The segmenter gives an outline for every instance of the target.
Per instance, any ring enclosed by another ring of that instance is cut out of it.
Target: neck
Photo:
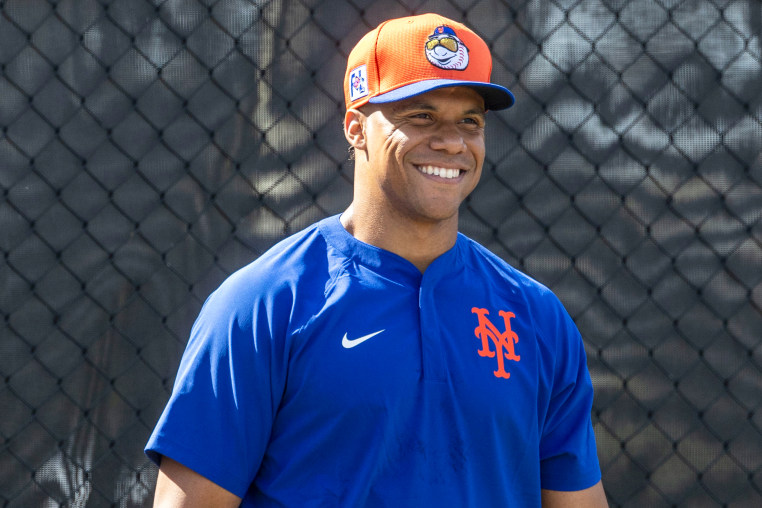
[[[370,207],[362,207],[353,202],[341,217],[341,221],[346,230],[359,240],[394,253],[408,260],[423,273],[432,261],[453,247],[457,238],[458,219],[457,215],[445,220],[433,222],[417,221],[387,211],[375,210]]]

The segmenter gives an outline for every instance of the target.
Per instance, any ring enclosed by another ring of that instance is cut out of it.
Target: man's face
[[[484,101],[478,93],[466,87],[451,87],[436,90],[399,102],[365,106],[362,111],[366,116],[365,134],[368,159],[367,174],[360,176],[363,185],[369,186],[365,195],[377,207],[384,207],[385,212],[421,222],[437,222],[450,219],[457,220],[458,207],[479,182],[485,153],[484,127],[485,123]]]

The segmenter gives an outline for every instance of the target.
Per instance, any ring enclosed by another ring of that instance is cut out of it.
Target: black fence
[[[156,472],[141,450],[168,396],[189,329],[205,297],[227,274],[251,261],[277,240],[345,207],[351,198],[352,170],[340,126],[344,111],[341,85],[347,53],[362,34],[386,18],[432,11],[466,22],[494,49],[494,80],[511,88],[518,98],[514,109],[489,114],[487,159],[482,182],[462,209],[462,230],[557,292],[585,336],[596,394],[593,418],[610,506],[655,507],[762,506],[762,6],[758,0],[459,0],[439,1],[283,0],[0,0],[0,364],[0,503],[15,507],[149,506]]]

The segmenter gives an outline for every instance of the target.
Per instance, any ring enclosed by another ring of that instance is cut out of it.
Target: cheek
[[[383,147],[385,152],[391,157],[401,161],[408,150],[409,143],[410,139],[399,130],[390,131],[384,141]]]
[[[474,140],[471,145],[471,150],[480,166],[483,161],[484,161],[486,152],[486,148],[484,138],[485,137],[481,136]]]

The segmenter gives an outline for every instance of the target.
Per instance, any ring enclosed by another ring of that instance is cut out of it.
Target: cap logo
[[[367,96],[369,92],[367,82],[367,78],[366,65],[361,65],[351,71],[349,75],[349,81],[350,101],[354,101],[363,97]]]
[[[429,37],[425,44],[425,53],[429,62],[437,67],[448,70],[464,70],[468,66],[469,58],[468,48],[465,45],[457,36],[454,30],[446,25],[442,25],[437,27]]]

